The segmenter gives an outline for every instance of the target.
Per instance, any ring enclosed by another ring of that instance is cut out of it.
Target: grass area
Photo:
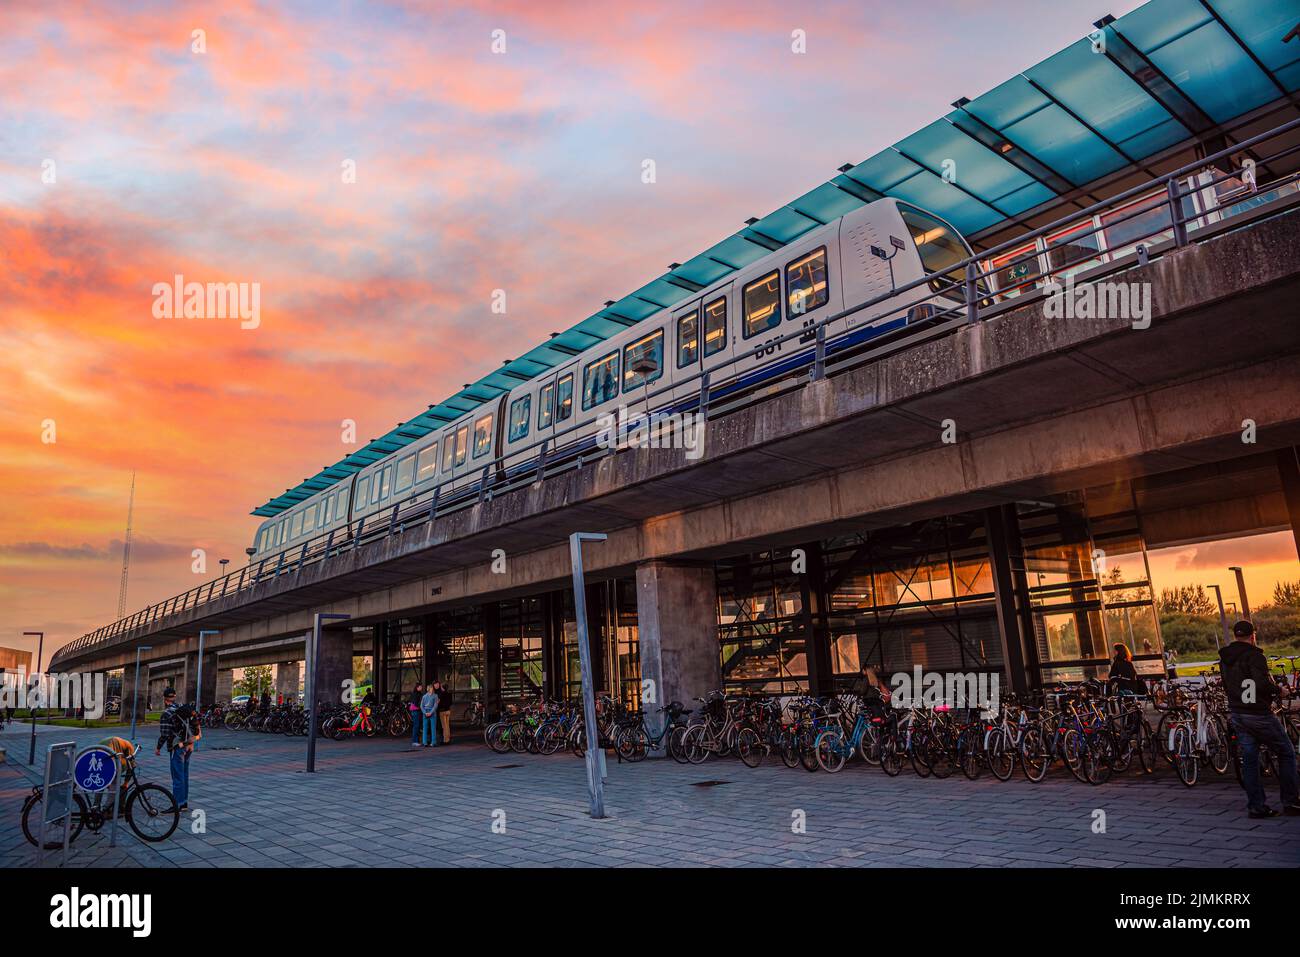
[[[36,724],[41,725],[59,726],[77,728],[106,728],[129,727],[130,719],[119,715],[107,716],[92,720],[63,717],[54,712],[43,712],[38,709],[36,715]],[[11,719],[11,723],[28,723],[31,719],[30,711],[26,709],[14,709]],[[150,711],[139,717],[137,724],[157,723],[161,715],[161,711]]]

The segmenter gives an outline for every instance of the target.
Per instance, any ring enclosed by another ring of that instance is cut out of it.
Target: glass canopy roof
[[[1181,144],[1220,132],[1221,125],[1285,97],[1295,103],[1300,84],[1300,39],[1282,40],[1300,22],[1300,0],[1153,0],[1123,17],[1098,21],[1096,31],[973,100],[958,100],[950,113],[838,175],[512,361],[254,510],[252,515],[273,516],[638,321],[676,303],[812,229],[884,195],[905,199],[944,217],[969,236],[1015,219],[1081,188]],[[944,182],[944,169],[954,169],[954,183]]]

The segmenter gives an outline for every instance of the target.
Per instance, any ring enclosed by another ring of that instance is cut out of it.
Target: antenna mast
[[[133,509],[136,474],[133,470],[130,492],[127,521],[123,547],[122,567],[117,614],[118,619],[125,617],[129,566],[132,536]]]

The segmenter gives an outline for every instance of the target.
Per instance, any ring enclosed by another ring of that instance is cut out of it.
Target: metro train
[[[533,469],[543,440],[547,440],[549,462],[595,447],[600,418],[654,396],[654,412],[672,411],[700,394],[700,374],[707,371],[712,399],[740,394],[808,362],[813,335],[780,338],[878,298],[879,302],[826,324],[827,352],[852,348],[910,325],[928,322],[961,300],[962,274],[953,268],[973,253],[963,236],[942,218],[894,198],[883,198],[849,212],[749,264],[675,306],[647,318],[478,408],[264,522],[257,530],[251,556],[255,561],[338,529],[337,541],[347,539],[352,525],[436,485],[444,501],[477,484],[486,466],[502,477]],[[928,275],[947,276],[902,292],[890,293]]]

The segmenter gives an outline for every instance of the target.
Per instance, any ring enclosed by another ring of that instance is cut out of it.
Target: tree
[[[1273,605],[1284,606],[1294,608],[1300,608],[1300,580],[1292,582],[1280,581],[1276,583],[1273,592]]]
[[[242,677],[232,685],[234,695],[246,694],[256,699],[262,691],[269,693],[273,690],[272,670],[270,665],[259,665],[244,668]]]
[[[1162,615],[1178,613],[1195,616],[1209,616],[1215,614],[1216,607],[1202,585],[1187,585],[1172,589],[1163,589],[1157,604]]]

